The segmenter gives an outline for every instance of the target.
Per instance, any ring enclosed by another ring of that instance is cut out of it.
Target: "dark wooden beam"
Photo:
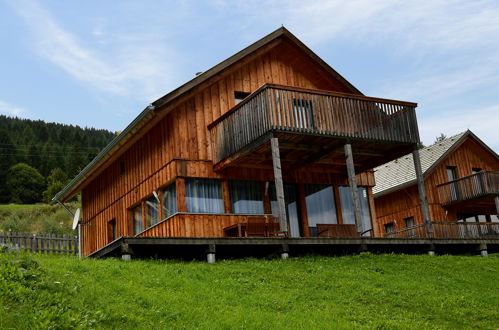
[[[279,149],[279,143],[277,138],[273,137],[271,140],[271,144],[273,165],[275,181],[276,193],[277,200],[279,212],[279,216],[280,232],[288,232],[284,193],[282,174]]]
[[[347,168],[348,180],[350,188],[354,210],[354,215],[357,231],[359,234],[363,231],[362,228],[362,223],[360,207],[360,202],[358,196],[358,192],[356,180],[352,151],[351,144],[348,143],[344,145]]]
[[[413,151],[413,158],[416,175],[419,195],[422,211],[428,233],[431,237],[433,230],[430,216],[429,207],[426,194],[423,175],[422,171],[420,158],[419,151],[418,147],[416,146]]]

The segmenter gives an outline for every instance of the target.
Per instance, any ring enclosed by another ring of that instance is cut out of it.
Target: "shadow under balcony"
[[[415,109],[417,105],[413,103],[355,95],[266,84],[208,126],[211,136],[214,167],[216,171],[231,167],[245,167],[267,169],[272,169],[272,155],[270,141],[271,137],[277,137],[279,141],[280,156],[283,170],[297,170],[306,167],[307,170],[324,170],[341,173],[345,173],[345,161],[344,144],[351,143],[357,173],[368,170],[413,151],[419,140]]]

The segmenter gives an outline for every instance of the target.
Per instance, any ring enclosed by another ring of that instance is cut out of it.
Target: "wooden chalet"
[[[417,146],[419,139],[414,103],[365,96],[286,29],[280,28],[152,103],[76,177],[54,197],[54,202],[63,202],[80,192],[82,196],[81,244],[83,257],[95,253],[121,237],[201,237],[208,238],[259,236],[272,238],[355,237],[372,236],[376,217],[372,189],[375,184],[372,168],[411,152],[415,153],[416,173],[421,173]]]
[[[491,237],[499,237],[499,156],[474,134],[469,130],[419,150],[420,154],[434,237]],[[373,190],[377,217],[377,237],[407,237],[416,236],[421,237],[425,230],[416,183],[412,155],[407,155],[375,168],[376,185]]]

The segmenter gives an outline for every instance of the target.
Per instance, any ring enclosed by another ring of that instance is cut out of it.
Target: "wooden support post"
[[[273,165],[275,183],[277,203],[278,202],[280,231],[287,233],[288,229],[286,213],[283,183],[281,165],[279,147],[278,138],[272,136],[271,141],[271,145]]]
[[[230,191],[229,186],[229,182],[227,179],[223,179],[222,182],[222,191],[224,206],[224,212],[227,213],[227,214],[232,212],[231,208]]]
[[[216,254],[216,248],[215,244],[209,244],[206,251],[207,255],[207,262],[210,263],[215,263],[216,261],[216,257],[215,252]]]
[[[346,160],[347,171],[348,177],[348,181],[350,188],[354,210],[354,217],[357,230],[359,234],[362,232],[361,212],[360,207],[360,202],[358,196],[358,190],[356,182],[356,178],[353,159],[351,144],[347,143],[344,147]]]
[[[416,175],[419,195],[422,211],[424,219],[426,226],[427,232],[430,238],[432,237],[433,230],[431,222],[428,201],[426,195],[425,187],[420,158],[419,154],[419,150],[417,146],[415,146],[413,152],[413,158]]]

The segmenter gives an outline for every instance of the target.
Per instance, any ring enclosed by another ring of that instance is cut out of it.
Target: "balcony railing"
[[[489,238],[499,239],[499,223],[490,223],[482,222],[484,223],[444,222],[436,221],[432,223],[433,233],[431,234],[431,238],[447,238],[475,239],[480,238],[484,239]],[[427,231],[425,224],[420,224],[389,233],[384,234],[384,238],[430,238],[430,236]]]
[[[416,104],[407,102],[388,100],[348,94],[308,90],[291,87],[271,85],[265,85],[208,126],[210,131],[213,145],[213,158],[216,163],[236,153],[251,143],[271,132],[279,132],[301,134],[307,134],[383,142],[391,142],[409,144],[419,144],[419,137],[415,113]]]
[[[481,171],[481,172],[446,183],[438,185],[437,188],[440,201],[443,205],[447,205],[489,195],[495,195],[499,196],[499,172],[495,171]]]

